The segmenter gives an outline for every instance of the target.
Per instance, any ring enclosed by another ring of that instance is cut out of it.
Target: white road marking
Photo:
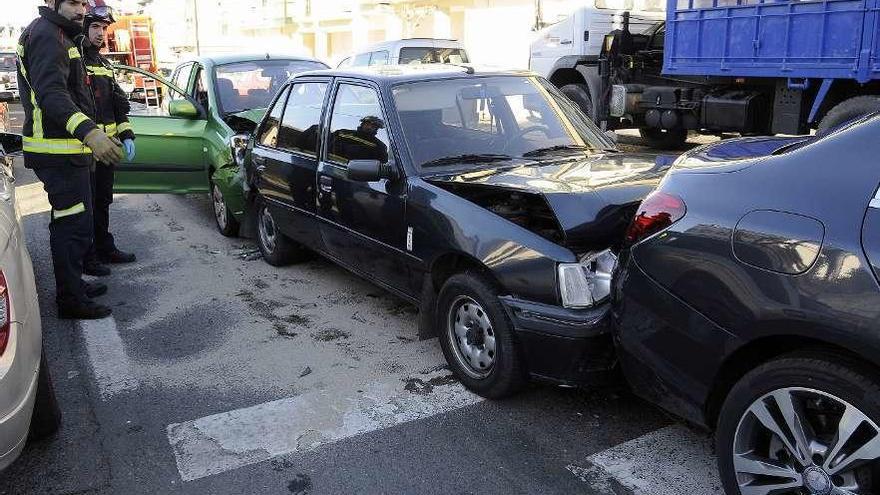
[[[681,425],[673,425],[650,433],[593,455],[587,459],[586,467],[570,465],[565,468],[586,483],[599,495],[613,495],[617,493],[613,485],[619,485],[637,495],[679,495],[684,493],[704,495],[723,495],[710,438]]]
[[[167,426],[168,439],[173,448],[181,478],[186,482],[260,462],[285,454],[308,451],[343,439],[448,412],[481,402],[481,398],[469,392],[459,384],[446,379],[447,371],[420,377],[419,383],[393,379],[346,391],[331,390],[318,391]]]
[[[99,320],[83,320],[78,322],[84,337],[90,361],[102,400],[107,400],[117,394],[138,388],[139,383],[133,374],[131,363],[125,351],[123,342],[119,334],[115,320],[111,317]]]

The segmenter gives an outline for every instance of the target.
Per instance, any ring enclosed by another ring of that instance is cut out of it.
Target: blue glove
[[[129,162],[133,160],[135,156],[136,152],[134,141],[131,139],[125,139],[123,142],[123,147],[125,151],[127,160]]]

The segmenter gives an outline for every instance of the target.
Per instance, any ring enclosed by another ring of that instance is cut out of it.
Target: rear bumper
[[[572,310],[550,305],[522,300],[507,296],[500,299],[511,321],[526,358],[530,373],[533,377],[565,385],[587,385],[615,367],[616,360],[610,325],[610,304],[604,304],[588,310]]]

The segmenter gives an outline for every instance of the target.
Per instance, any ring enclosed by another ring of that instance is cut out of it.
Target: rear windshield
[[[449,64],[461,64],[470,62],[464,49],[454,48],[413,47],[411,47],[401,49],[398,63],[401,65],[414,64],[430,64],[434,63]]]

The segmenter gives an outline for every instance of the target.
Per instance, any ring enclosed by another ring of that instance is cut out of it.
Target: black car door
[[[317,79],[299,81],[283,89],[259,130],[252,154],[252,161],[258,177],[257,185],[260,195],[266,200],[280,230],[289,237],[313,249],[321,249],[322,241],[315,219],[315,191],[319,136],[321,131],[320,123],[329,81]]]
[[[343,81],[336,85],[331,113],[325,124],[329,127],[324,134],[324,148],[318,170],[318,215],[327,252],[346,265],[399,289],[406,290],[408,281],[407,256],[407,227],[405,223],[406,181],[402,178],[392,180],[383,179],[373,182],[350,181],[347,175],[347,163],[352,160],[376,160],[391,164],[399,170],[388,131],[385,127],[386,121],[378,88],[361,82]]]

